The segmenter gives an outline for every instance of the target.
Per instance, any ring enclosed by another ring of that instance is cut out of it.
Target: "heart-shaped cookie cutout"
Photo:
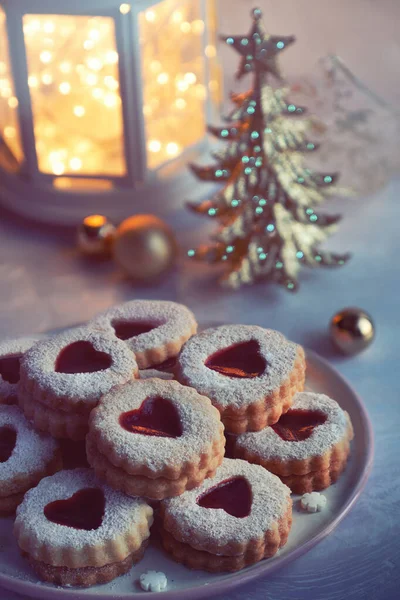
[[[116,320],[111,323],[117,337],[122,340],[127,340],[145,333],[147,333],[157,328],[159,324],[148,321],[122,321]]]
[[[16,430],[9,426],[2,426],[0,429],[0,463],[3,463],[9,460],[15,447],[17,438],[17,434]]]
[[[147,397],[138,409],[127,412],[121,414],[119,420],[121,427],[132,433],[137,433],[149,436],[176,438],[180,437],[183,432],[179,415],[174,405],[168,400],[162,397]]]
[[[307,410],[293,409],[282,415],[277,423],[271,426],[273,429],[283,440],[293,442],[303,441],[309,438],[317,426],[324,424],[327,418],[325,414],[319,411]]]
[[[73,343],[65,347],[59,354],[56,360],[55,367],[56,372],[68,374],[88,373],[101,371],[107,369],[111,366],[112,362],[111,356],[107,353],[96,350],[90,342],[81,340]]]
[[[44,509],[44,515],[50,521],[57,524],[77,529],[90,531],[98,529],[101,526],[105,509],[105,499],[103,491],[98,488],[87,488],[78,491],[69,498],[65,500],[57,500],[46,505]]]
[[[254,378],[263,374],[267,366],[267,360],[261,355],[259,343],[255,340],[250,340],[219,350],[206,359],[205,366],[224,375],[235,378]]]
[[[229,514],[237,518],[242,518],[246,517],[250,514],[252,505],[252,490],[247,480],[243,477],[236,477],[220,482],[219,484],[207,491],[197,498],[197,504],[202,507],[210,509],[222,509]]]
[[[0,374],[3,380],[9,383],[14,384],[18,383],[20,378],[20,364],[21,354],[15,354],[17,355],[6,356],[0,358]]]

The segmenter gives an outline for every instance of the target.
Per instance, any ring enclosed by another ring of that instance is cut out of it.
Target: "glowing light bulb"
[[[85,107],[81,105],[77,105],[73,107],[73,112],[75,116],[80,118],[84,116],[86,112]]]
[[[43,31],[48,34],[54,33],[55,29],[55,25],[54,22],[50,21],[48,21],[44,23],[43,27]]]
[[[104,94],[104,92],[101,88],[97,87],[92,90],[92,95],[95,99],[99,100],[103,98]]]
[[[91,70],[95,71],[99,71],[103,68],[103,64],[101,60],[100,59],[95,57],[92,57],[87,60],[87,65]]]
[[[216,56],[216,47],[213,45],[207,45],[205,48],[205,54],[208,58],[212,58]]]
[[[145,17],[148,22],[154,22],[156,19],[156,14],[154,10],[147,10],[145,13]]]
[[[157,78],[157,82],[161,85],[165,85],[169,80],[169,76],[167,73],[163,72],[164,73],[160,73]]]
[[[59,90],[61,94],[66,95],[68,95],[69,94],[71,90],[71,86],[69,82],[61,82],[59,86]]]
[[[82,166],[82,160],[78,157],[74,157],[69,161],[69,165],[72,171],[77,171],[81,170]]]
[[[65,74],[67,74],[71,72],[72,68],[72,64],[68,61],[63,61],[59,66],[60,71]]]
[[[65,164],[61,162],[56,162],[52,164],[52,171],[55,175],[59,176],[65,173]]]
[[[190,72],[189,72],[184,75],[184,79],[189,85],[192,84],[196,83],[197,79],[196,75],[194,73]]]
[[[177,89],[182,92],[185,92],[188,88],[189,87],[187,82],[186,81],[182,79],[182,80],[177,81],[176,84]]]
[[[11,126],[8,126],[4,128],[4,134],[6,138],[10,139],[15,137],[16,135],[16,130],[15,128]]]
[[[15,97],[10,97],[8,100],[8,106],[13,109],[15,109],[18,105],[18,99]]]
[[[37,88],[39,84],[39,82],[38,77],[34,75],[30,75],[28,78],[28,86],[31,88]]]
[[[147,146],[149,151],[152,152],[156,153],[160,151],[161,149],[161,142],[157,140],[150,140]]]
[[[53,57],[52,53],[49,51],[45,50],[40,53],[40,61],[45,64],[47,64],[51,62]]]
[[[115,51],[108,51],[106,54],[106,62],[109,64],[114,64],[118,63],[119,57],[117,52]]]
[[[177,10],[175,11],[174,11],[171,17],[171,21],[176,24],[178,24],[182,22],[183,20],[183,14],[181,11]]]
[[[201,35],[204,31],[205,27],[205,25],[204,21],[200,20],[194,20],[191,25],[191,30],[192,28],[193,33]]]
[[[51,85],[53,82],[53,78],[51,74],[49,73],[44,73],[41,78],[42,83],[46,85]]]
[[[90,30],[88,36],[89,34],[89,38],[94,41],[98,41],[100,38],[100,33],[98,29],[93,28],[93,29]]]
[[[97,75],[93,73],[89,73],[86,77],[85,80],[88,85],[92,86],[96,85],[98,81],[98,77]]]
[[[108,76],[104,77],[104,82],[107,87],[112,90],[115,91],[119,88],[119,84],[117,80],[112,76]]]
[[[179,153],[180,149],[180,147],[177,143],[173,142],[169,142],[166,146],[166,153],[170,156],[175,156]]]
[[[185,108],[186,108],[187,103],[185,102],[187,101],[182,98],[177,98],[175,102],[176,107],[180,110],[182,110]]]
[[[217,80],[211,80],[208,85],[210,91],[217,91],[219,89],[219,85]]]
[[[191,30],[191,24],[189,22],[185,21],[180,26],[181,31],[184,33],[189,33]]]
[[[159,72],[162,68],[161,62],[157,60],[153,60],[150,64],[150,70],[154,73],[155,73]]]
[[[121,14],[125,15],[129,13],[131,9],[131,5],[127,3],[124,3],[120,5],[119,9]]]
[[[93,49],[95,44],[93,40],[85,40],[83,44],[83,46],[85,50],[89,50]]]
[[[112,93],[109,93],[105,95],[104,100],[104,105],[109,108],[115,107],[117,105],[118,101],[118,97],[117,95]]]

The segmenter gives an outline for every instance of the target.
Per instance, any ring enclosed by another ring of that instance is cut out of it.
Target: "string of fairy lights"
[[[58,176],[76,174],[123,176],[126,171],[124,151],[122,107],[114,20],[110,17],[74,15],[24,15],[23,25],[28,67],[28,83],[32,105],[37,156],[40,171]],[[154,168],[177,156],[186,148],[202,138],[205,130],[204,105],[208,92],[215,93],[219,89],[218,72],[214,70],[211,80],[207,84],[204,63],[204,53],[211,62],[217,54],[214,43],[204,46],[203,37],[205,26],[202,16],[202,0],[165,0],[140,13],[138,21],[142,69],[142,89],[137,91],[143,99],[143,113],[145,125],[148,167]],[[0,108],[4,107],[0,116],[0,132],[17,158],[21,159],[17,114],[18,100],[14,92],[6,39],[5,15],[0,11],[0,94]],[[128,16],[131,11],[130,3],[122,3],[119,8],[121,14]]]

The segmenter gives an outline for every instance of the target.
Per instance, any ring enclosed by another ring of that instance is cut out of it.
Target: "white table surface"
[[[328,359],[347,377],[364,400],[373,422],[376,439],[376,453],[373,473],[360,500],[337,530],[313,550],[271,578],[253,583],[228,596],[230,600],[394,600],[400,596],[400,478],[398,465],[400,420],[400,407],[398,395],[398,328],[400,307],[399,262],[400,180],[394,180],[374,196],[337,202],[345,218],[332,244],[335,249],[352,251],[355,258],[342,270],[305,272],[299,293],[295,296],[273,286],[260,286],[233,293],[223,291],[215,285],[210,270],[202,266],[182,266],[155,287],[141,288],[123,279],[111,263],[95,263],[81,258],[75,251],[73,233],[32,226],[0,210],[0,336],[30,334],[83,321],[110,305],[127,299],[145,297],[177,300],[188,304],[200,321],[228,321],[258,324],[279,329],[292,339],[315,350]],[[278,33],[302,33],[308,37],[300,43],[300,52],[311,64],[310,27],[315,29],[316,56],[338,49],[351,64],[357,64],[367,77],[395,99],[399,100],[400,88],[393,83],[398,74],[399,43],[393,39],[394,26],[398,31],[399,2],[393,1],[353,0],[351,4],[342,0],[333,4],[324,0],[288,0],[282,3],[267,1],[259,3],[272,11],[273,30]],[[342,358],[333,351],[327,336],[327,326],[332,313],[347,305],[358,305],[370,312],[376,323],[377,335],[372,347],[355,358]],[[183,247],[191,246],[195,237],[202,239],[203,220],[178,209],[168,217]],[[223,27],[227,33],[242,32],[240,26],[253,2],[221,0]],[[388,42],[385,66],[377,50],[385,38]],[[19,600],[15,594],[0,590],[0,600]],[[352,26],[357,35],[353,45],[349,42]],[[322,22],[324,15],[329,16],[324,29],[315,25]],[[229,3],[238,10],[224,11]],[[328,23],[335,14],[335,28]]]

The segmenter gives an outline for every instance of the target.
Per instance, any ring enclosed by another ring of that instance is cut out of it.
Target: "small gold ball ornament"
[[[337,312],[332,318],[330,325],[330,334],[335,345],[344,353],[348,355],[354,355],[360,352],[369,346],[373,340],[375,335],[375,329],[373,321],[370,315],[361,309],[354,307],[350,307]]]
[[[137,215],[124,220],[117,229],[116,235],[113,244],[113,257],[122,269],[133,279],[141,281],[148,281],[161,275],[170,269],[174,263],[177,255],[177,244],[173,232],[164,221],[153,215]]]
[[[103,215],[94,214],[84,218],[77,231],[77,242],[79,250],[84,254],[92,256],[106,256],[110,255],[112,241],[115,234],[115,226]]]

